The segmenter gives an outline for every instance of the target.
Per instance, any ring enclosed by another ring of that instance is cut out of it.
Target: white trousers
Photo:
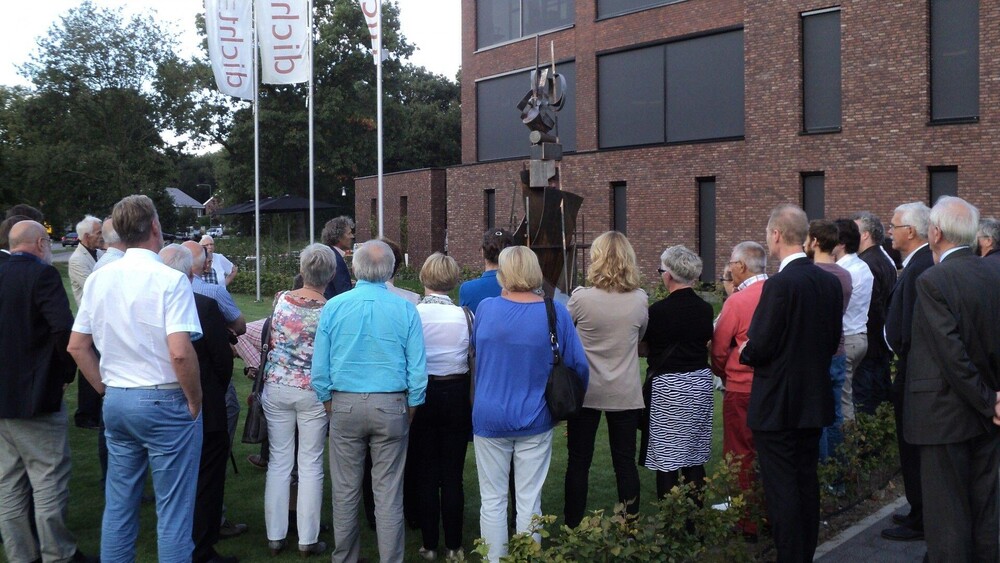
[[[307,545],[318,542],[323,490],[323,456],[327,425],[325,410],[313,391],[268,382],[264,388],[262,402],[267,422],[269,445],[269,459],[266,477],[264,501],[266,531],[268,540],[284,540],[287,534],[291,477],[295,456],[295,433],[298,428],[298,485],[296,505],[298,544]]]
[[[529,436],[510,438],[490,438],[475,436],[474,443],[481,498],[481,533],[489,546],[488,561],[496,562],[507,553],[507,516],[509,471],[513,460],[516,493],[515,497],[517,514],[516,528],[517,534],[529,530],[532,515],[541,515],[541,500],[542,488],[550,465],[553,433],[550,429],[543,433]],[[540,543],[540,536],[535,534],[535,541]]]

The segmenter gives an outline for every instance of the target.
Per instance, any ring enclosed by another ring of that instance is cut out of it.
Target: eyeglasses
[[[891,231],[896,229],[899,228],[904,228],[904,227],[908,228],[912,228],[912,225],[908,225],[904,224],[905,225],[898,225],[888,224],[887,229]]]
[[[729,283],[733,282],[733,279],[730,277],[723,277],[725,276],[719,278],[720,283],[721,282],[729,282]]]
[[[662,268],[658,268],[657,270],[660,275],[663,275],[667,270]]]

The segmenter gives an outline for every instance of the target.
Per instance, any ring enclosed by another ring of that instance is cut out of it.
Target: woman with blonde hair
[[[568,461],[566,470],[564,515],[566,526],[576,527],[583,518],[587,503],[589,471],[593,456],[595,439],[602,412],[607,420],[611,456],[616,478],[619,502],[624,503],[628,514],[638,514],[639,478],[636,462],[636,437],[643,408],[642,387],[637,351],[637,345],[646,330],[648,296],[639,286],[641,281],[635,253],[627,238],[617,231],[609,231],[597,237],[592,243],[587,278],[590,287],[578,287],[567,304],[587,357],[591,376],[582,411],[567,422]]]
[[[500,252],[497,279],[502,289],[501,296],[484,299],[478,307],[474,327],[474,340],[476,347],[476,379],[472,418],[475,452],[481,496],[481,533],[489,546],[488,560],[494,562],[506,555],[508,479],[512,465],[515,474],[516,528],[517,533],[529,531],[532,515],[541,513],[541,491],[550,463],[554,422],[549,412],[545,394],[546,385],[553,361],[553,352],[549,335],[547,307],[540,293],[543,277],[537,258],[528,247],[512,246]],[[555,302],[556,333],[563,362],[586,382],[590,374],[586,358],[567,309]]]

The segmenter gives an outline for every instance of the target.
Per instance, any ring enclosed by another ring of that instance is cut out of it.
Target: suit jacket
[[[199,362],[201,383],[203,392],[203,432],[227,431],[227,414],[225,400],[225,395],[231,379],[233,367],[233,355],[229,343],[227,325],[215,300],[200,294],[194,293],[195,302],[204,335],[193,343]]]
[[[352,289],[350,272],[346,262],[338,249],[333,249],[336,260],[336,271],[334,277],[328,284],[324,292],[324,296],[328,299]]]
[[[4,264],[5,263],[9,260],[10,256],[8,252],[4,250],[0,250],[0,265]]]
[[[829,371],[831,360],[838,347],[842,330],[843,295],[841,285],[837,278],[803,257],[792,261],[779,273],[769,278],[764,287],[748,331],[748,341],[741,354],[740,362],[754,367],[747,423],[752,430],[771,431],[818,428],[830,425],[835,418]]]
[[[1000,326],[995,319],[1000,307],[1000,262],[980,260],[966,247],[949,254],[939,265],[927,270],[917,281],[917,299],[913,316],[912,345],[909,354],[909,371],[905,385],[904,433],[906,441],[921,445],[935,445],[961,442],[986,433],[996,433],[999,429],[992,422],[997,392],[1000,388]]]
[[[897,279],[897,272],[893,263],[885,256],[880,246],[873,246],[858,255],[869,267],[874,277],[874,282],[867,323],[868,345],[866,357],[874,359],[882,359],[891,354],[885,342],[883,335],[888,300]]]
[[[1000,262],[1000,249],[990,251],[986,256],[982,257],[996,262]]]
[[[896,376],[893,382],[894,391],[900,393],[904,390],[908,363],[907,358],[911,346],[912,318],[917,295],[916,288],[916,279],[933,265],[933,257],[929,246],[925,246],[915,252],[912,258],[899,276],[890,296],[885,325],[885,335],[888,343],[898,358]]]
[[[68,299],[59,274],[56,269],[31,255],[19,254],[10,257],[0,270],[0,346],[0,418],[22,419],[59,411],[62,403],[63,386],[74,379],[76,367],[73,360],[66,350],[73,321]]]
[[[68,270],[75,302],[78,306],[81,302],[84,285],[87,278],[93,271],[96,261],[84,245],[80,243],[76,247],[68,262]]]

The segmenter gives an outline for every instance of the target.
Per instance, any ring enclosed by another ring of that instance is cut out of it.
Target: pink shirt
[[[763,287],[766,281],[758,281],[735,293],[725,301],[714,330],[711,346],[711,365],[714,372],[724,380],[727,391],[750,394],[753,375],[753,367],[739,363],[740,348],[748,341],[747,332],[752,318],[760,299]]]

